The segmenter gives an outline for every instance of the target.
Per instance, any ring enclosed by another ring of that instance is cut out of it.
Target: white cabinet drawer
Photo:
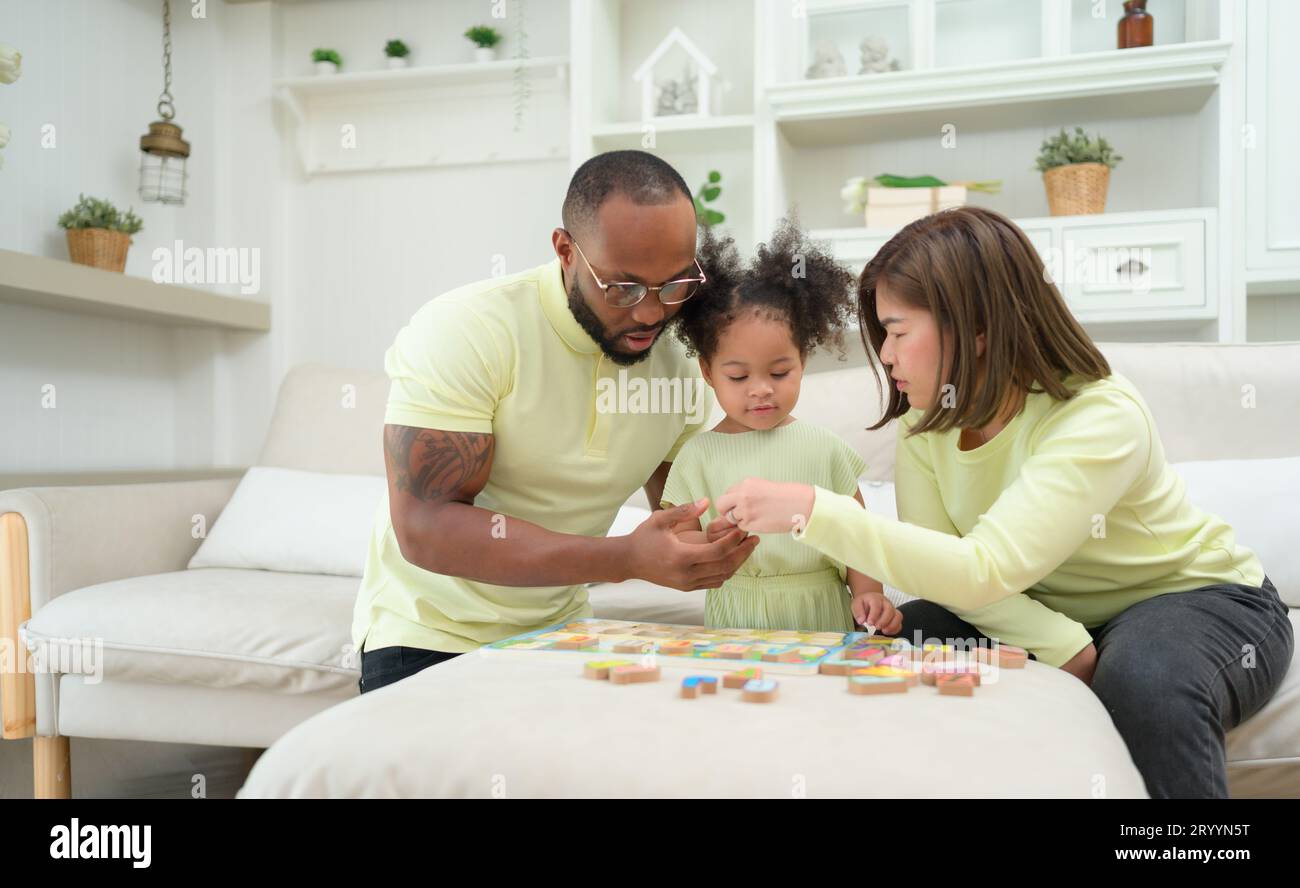
[[[1116,224],[1063,224],[1059,242],[1050,253],[1049,269],[1070,306],[1080,318],[1104,320],[1108,316],[1121,315],[1132,320],[1148,313],[1153,316],[1167,315],[1170,310],[1205,308],[1206,304],[1206,222],[1202,219]]]
[[[838,231],[829,240],[833,254],[838,260],[847,265],[856,274],[860,274],[863,267],[892,237],[893,233],[878,234],[864,229],[862,233]]]

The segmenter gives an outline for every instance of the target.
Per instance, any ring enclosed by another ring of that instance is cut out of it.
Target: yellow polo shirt
[[[1059,402],[1043,391],[1028,394],[1024,408],[993,439],[971,451],[959,449],[960,429],[906,436],[924,412],[917,408],[900,418],[896,457],[897,521],[864,511],[853,498],[818,488],[802,542],[873,577],[949,608],[985,634],[1028,649],[1047,665],[1060,666],[1093,641],[1088,632],[1145,599],[1224,582],[1259,586],[1265,574],[1255,552],[1237,542],[1231,525],[1189,501],[1182,478],[1167,463],[1154,418],[1137,388],[1119,373],[1103,379],[1064,378],[1075,397]]]
[[[489,480],[475,500],[476,507],[535,523],[558,533],[604,536],[622,504],[707,421],[714,401],[696,363],[670,334],[662,334],[647,358],[632,367],[620,367],[607,359],[569,310],[558,258],[530,270],[453,289],[422,306],[385,354],[385,369],[392,381],[384,423],[495,435],[494,457]],[[463,653],[499,639],[590,614],[586,585],[516,588],[483,583],[427,571],[405,561],[395,538],[386,495],[377,510],[354,614],[352,640],[358,651],[397,645]]]

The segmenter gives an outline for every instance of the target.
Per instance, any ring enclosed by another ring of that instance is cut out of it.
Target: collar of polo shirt
[[[582,327],[574,316],[568,305],[568,296],[564,286],[560,259],[556,257],[541,278],[540,296],[543,310],[551,324],[564,342],[573,350],[580,353],[590,354],[600,352],[600,346]]]

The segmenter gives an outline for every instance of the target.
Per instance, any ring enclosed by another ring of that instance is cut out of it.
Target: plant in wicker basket
[[[58,225],[65,229],[70,257],[73,262],[112,271],[123,272],[132,235],[139,232],[143,227],[140,219],[129,208],[124,215],[109,201],[86,196],[81,194],[78,203],[58,217]]]
[[[1035,166],[1043,175],[1051,215],[1066,215],[1100,213],[1104,211],[1109,179],[1110,170],[1123,159],[1102,136],[1092,138],[1080,127],[1076,127],[1073,134],[1068,134],[1063,127],[1058,134],[1044,139]]]

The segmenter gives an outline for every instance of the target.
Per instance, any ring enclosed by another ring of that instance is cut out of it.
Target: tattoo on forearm
[[[452,496],[468,482],[481,474],[490,463],[495,439],[489,434],[454,432],[389,425],[384,430],[384,444],[396,489],[410,494],[420,500],[434,501]]]

